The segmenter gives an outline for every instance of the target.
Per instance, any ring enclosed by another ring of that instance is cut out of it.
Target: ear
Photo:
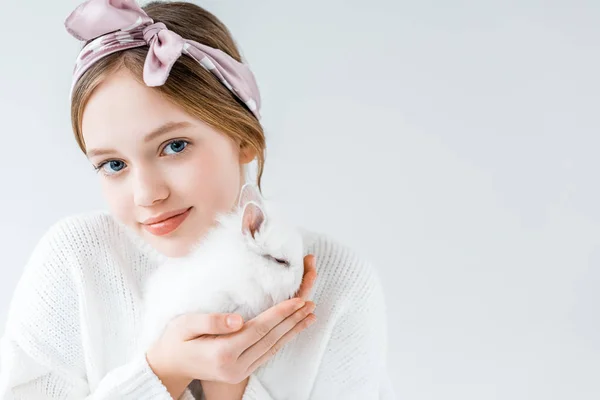
[[[239,155],[239,160],[240,164],[247,164],[251,162],[255,159],[257,154],[253,147],[248,144],[244,144],[240,146]]]
[[[255,184],[251,183],[246,183],[241,188],[239,197],[238,206],[241,210],[248,203],[252,202],[256,203],[259,207],[264,208],[263,198],[258,188]]]
[[[257,204],[253,202],[248,202],[244,207],[242,218],[242,233],[246,234],[250,233],[253,239],[255,237],[255,233],[259,231],[265,222],[265,216],[264,212],[261,207]]]

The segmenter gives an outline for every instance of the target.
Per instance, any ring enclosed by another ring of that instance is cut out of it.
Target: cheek
[[[101,190],[111,213],[118,220],[128,225],[136,222],[136,217],[132,208],[133,204],[131,194],[127,187],[124,187],[118,183],[113,182],[106,178],[102,178]]]
[[[230,209],[237,196],[240,184],[239,163],[235,155],[224,151],[217,151],[213,149],[203,151],[190,157],[187,163],[181,166],[183,170],[173,176],[179,177],[174,184],[179,187],[179,192],[184,199],[193,205],[209,214]]]

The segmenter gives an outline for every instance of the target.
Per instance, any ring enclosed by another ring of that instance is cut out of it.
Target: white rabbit
[[[168,259],[151,274],[144,287],[144,313],[140,344],[144,351],[160,336],[169,320],[178,315],[191,312],[210,313],[238,313],[247,321],[274,305],[293,296],[299,288],[304,273],[302,236],[298,230],[274,214],[273,206],[267,203],[253,184],[245,184],[241,189],[237,209],[231,213],[221,214],[216,218],[217,223],[185,257]]]

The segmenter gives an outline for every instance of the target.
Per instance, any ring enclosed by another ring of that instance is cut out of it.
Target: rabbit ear
[[[245,207],[247,203],[253,202],[260,207],[264,206],[263,205],[263,198],[257,186],[251,183],[245,183],[242,187],[240,191],[239,201],[238,202],[238,206],[240,209]]]
[[[253,238],[255,237],[255,233],[259,231],[265,222],[265,214],[262,208],[257,204],[253,202],[248,202],[244,207],[242,219],[242,230],[243,234],[250,233]]]

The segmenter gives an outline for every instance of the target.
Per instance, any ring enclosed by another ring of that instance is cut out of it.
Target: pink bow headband
[[[191,40],[184,39],[176,33],[170,30],[161,22],[156,23],[136,4],[135,0],[88,0],[76,8],[65,21],[65,27],[70,34],[79,40],[86,41],[92,40],[80,51],[74,70],[71,91],[79,79],[91,65],[103,57],[116,52],[136,47],[149,46],[149,50],[144,64],[143,79],[148,86],[160,86],[165,83],[173,65],[182,54],[189,56],[214,75],[236,96],[237,96],[260,121],[260,94],[253,74],[246,64],[238,62],[225,52]]]

